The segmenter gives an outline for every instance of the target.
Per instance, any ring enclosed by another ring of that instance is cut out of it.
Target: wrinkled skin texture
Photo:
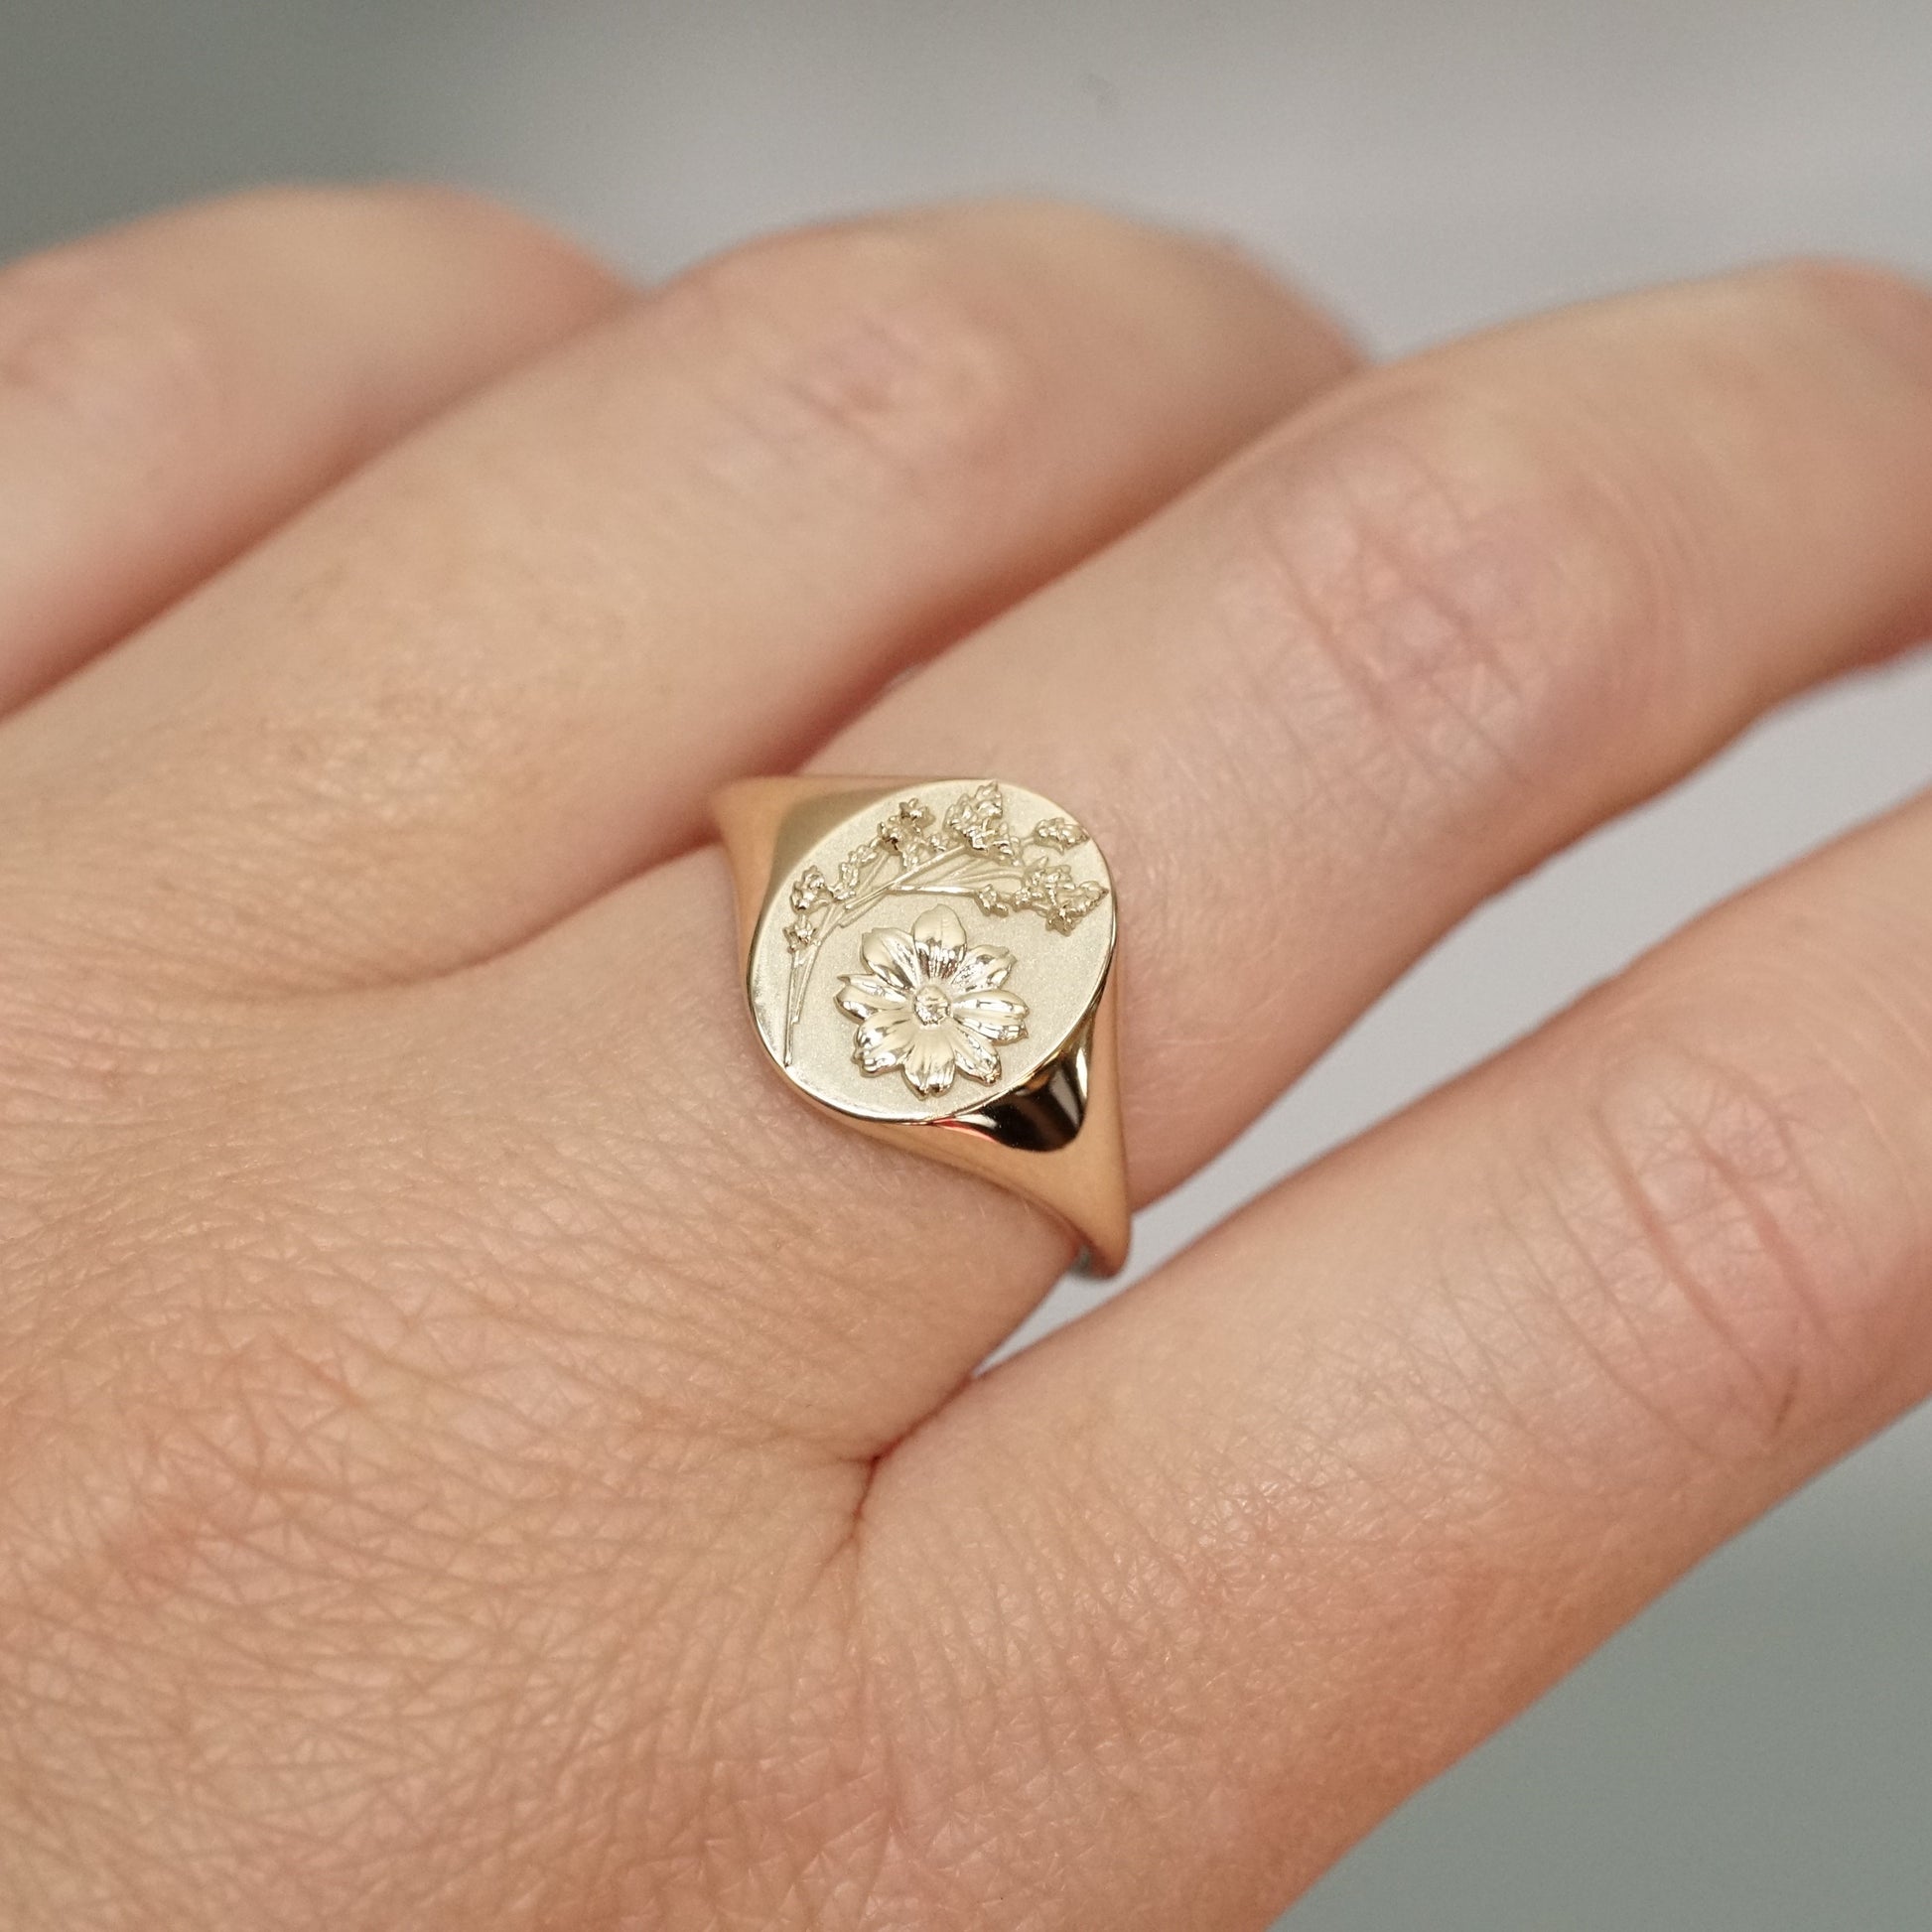
[[[0,274],[0,1925],[109,1932],[1260,1927],[1412,1788],[1494,1728],[1704,1552],[1926,1391],[1932,1255],[1932,806],[1914,806],[1724,908],[1521,1046],[1276,1190],[1106,1309],[986,1376],[972,1373],[1069,1261],[1068,1239],[1022,1202],[835,1129],[768,1077],[740,1007],[727,876],[700,829],[710,787],[756,769],[1001,771],[1069,802],[1106,845],[1121,893],[1128,1146],[1138,1201],[1171,1187],[1243,1127],[1438,935],[1540,858],[1690,768],[1777,699],[1911,643],[1932,617],[1932,301],[1879,271],[1802,264],[1608,304],[1369,370],[1328,321],[1228,252],[1063,207],[954,208],[759,243],[642,294],[508,214],[401,191],[263,196],[162,217]]]

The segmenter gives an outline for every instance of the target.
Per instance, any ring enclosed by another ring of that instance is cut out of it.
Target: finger
[[[1358,377],[1197,490],[1149,528],[897,691],[815,760],[826,769],[894,770],[916,744],[943,769],[1037,772],[1128,868],[1121,897],[1135,990],[1126,1016],[1128,1138],[1142,1199],[1166,1190],[1241,1128],[1470,907],[1580,833],[1680,776],[1770,706],[1816,680],[1914,640],[1932,623],[1932,306],[1920,290],[1872,272],[1801,264],[1576,310]],[[1030,701],[998,712],[969,698],[1025,679]]]
[[[442,191],[359,189],[262,193],[188,208],[27,258],[0,272],[0,710],[20,700],[172,601],[374,451],[483,381],[612,308],[619,286],[574,249],[503,210]]]
[[[693,836],[707,788],[724,774],[796,758],[856,699],[903,663],[1140,515],[1343,364],[1334,331],[1228,252],[1058,207],[1007,207],[941,212],[769,242],[702,270],[399,452],[69,693],[13,729],[0,804],[33,796],[38,845],[22,862],[97,946],[217,984],[338,985],[438,970],[506,944]],[[85,876],[100,892],[76,909],[72,882]],[[167,866],[149,861],[163,827]]]
[[[1267,1198],[1110,1308],[989,1377],[882,1471],[867,1505],[868,1553],[888,1610],[923,1620],[922,1652],[893,1682],[923,1795],[950,1831],[1000,1846],[1019,1902],[1047,1884],[1093,1896],[1096,1925],[1261,1924],[1405,1794],[1513,1714],[1688,1566],[1932,1387],[1932,798],[1715,914],[1542,1035]],[[943,1674],[950,1711],[1048,1714],[1011,1790],[968,1781],[973,1745],[920,1723],[920,1685]],[[1095,1766],[1128,1764],[1133,1813]]]
[[[1806,269],[1643,297],[1528,326],[1350,385],[1118,546],[899,686],[822,756],[832,768],[1003,772],[1074,809],[1108,851],[1121,906],[1123,1084],[1135,1196],[1144,1201],[1213,1153],[1453,919],[1551,848],[1696,761],[1778,696],[1908,635],[1932,604],[1922,505],[1932,499],[1932,313],[1918,296],[1865,276]],[[721,862],[704,854],[615,896],[530,952],[492,1025],[513,1041],[584,1029],[583,1051],[558,1050],[559,1078],[516,1090],[534,1119],[575,1115],[586,1143],[620,1147],[639,1225],[685,1225],[703,1197],[704,1245],[674,1258],[722,1311],[776,1299],[798,1323],[770,1396],[889,1443],[941,1399],[1036,1300],[1068,1257],[1064,1239],[1017,1201],[843,1134],[768,1080],[742,1011]],[[705,1118],[687,1122],[678,1096],[698,1094]]]

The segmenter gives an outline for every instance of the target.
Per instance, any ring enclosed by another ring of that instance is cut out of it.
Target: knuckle
[[[199,210],[204,219],[220,227],[245,253],[274,262],[292,259],[310,273],[317,258],[352,261],[397,259],[410,250],[474,252],[517,273],[542,272],[604,280],[604,271],[572,241],[513,207],[468,189],[439,183],[380,182],[354,185],[273,186],[248,191]]]
[[[268,246],[341,232],[366,238],[372,230],[467,223],[524,225],[524,217],[473,192],[433,183],[276,183],[255,187],[200,205],[188,210],[188,217]]]
[[[1224,547],[1214,571],[1213,601],[1237,678],[1298,743],[1306,775],[1354,819],[1368,809],[1397,836],[1546,791],[1580,752],[1644,716],[1682,592],[1685,567],[1667,512],[1613,483],[1617,464],[1595,462],[1571,424],[1549,422],[1508,395],[1434,375],[1413,377],[1310,438],[1299,432],[1264,446],[1229,475]]]
[[[511,207],[471,190],[433,181],[305,185],[276,184],[247,191],[215,206],[271,234],[298,227],[366,230],[371,227],[477,227],[544,237],[550,232]]]
[[[230,389],[220,345],[188,307],[171,300],[112,243],[85,242],[29,258],[0,271],[0,395],[49,418],[81,449],[121,464],[154,465],[185,445],[197,447],[219,435],[228,411]]]
[[[783,463],[852,470],[891,488],[934,494],[990,485],[1030,415],[1039,382],[1022,334],[975,268],[972,253],[917,229],[859,226],[775,237],[721,256],[675,283],[650,313],[652,328],[688,334],[712,357],[721,345],[733,369],[735,419],[766,454]]]
[[[1913,276],[1887,265],[1842,257],[1801,256],[1774,263],[1759,272],[1755,280],[1841,337],[1849,335],[1893,345],[1923,377],[1932,378],[1932,287]]]
[[[1630,1013],[1584,1075],[1576,1128],[1542,1149],[1538,1204],[1521,1232],[1570,1337],[1676,1438],[1714,1460],[1757,1460],[1831,1423],[1889,1362],[1901,1338],[1900,1277],[1920,1247],[1920,1214],[1896,1151],[1876,1128],[1863,1067],[1833,1043],[1799,1041],[1784,1012],[1775,1024],[1707,1008]]]

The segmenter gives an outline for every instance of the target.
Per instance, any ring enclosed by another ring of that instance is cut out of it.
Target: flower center
[[[927,982],[918,989],[912,1001],[912,1011],[917,1022],[924,1027],[936,1027],[949,1019],[951,1011],[951,1002],[943,988],[935,982]]]

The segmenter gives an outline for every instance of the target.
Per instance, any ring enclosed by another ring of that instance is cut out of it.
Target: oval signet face
[[[1078,821],[1035,792],[996,780],[910,781],[874,794],[855,792],[822,804],[784,839],[750,947],[746,984],[763,1046],[793,1085],[844,1114],[879,1122],[916,1123],[968,1117],[1027,1088],[1085,1034],[1106,982],[1117,936],[1112,883],[1104,860]]]

